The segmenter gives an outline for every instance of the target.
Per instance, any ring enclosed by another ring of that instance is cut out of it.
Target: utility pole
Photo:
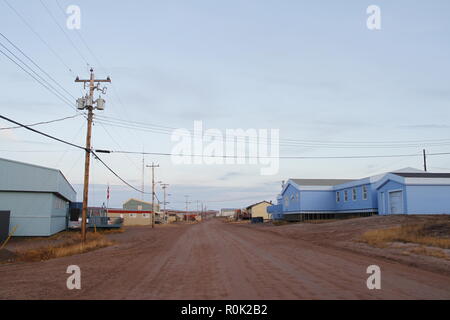
[[[161,184],[161,186],[163,190],[164,194],[163,203],[163,209],[165,217],[166,223],[168,220],[168,218],[166,210],[166,204],[169,202],[166,202],[166,190],[169,185],[170,184]]]
[[[152,168],[152,228],[154,228],[155,216],[155,207],[154,203],[155,199],[155,187],[154,172],[154,168],[160,167],[158,166],[160,165],[155,165],[152,161],[152,164],[146,166]]]
[[[426,151],[427,150],[423,149],[423,159],[424,167],[424,171],[427,172],[427,168],[426,155]]]
[[[81,110],[87,109],[88,110],[86,142],[85,155],[85,165],[84,182],[83,195],[82,218],[81,234],[83,243],[86,239],[86,227],[87,211],[88,199],[89,177],[90,158],[91,148],[91,143],[92,127],[94,103],[98,106],[94,107],[99,110],[104,110],[105,101],[100,97],[94,101],[94,91],[98,90],[105,94],[106,90],[105,86],[102,90],[99,86],[101,82],[111,82],[110,78],[104,79],[95,79],[94,70],[91,67],[90,72],[90,79],[86,80],[82,80],[77,77],[74,81],[83,83],[85,89],[87,84],[89,84],[89,94],[84,97],[77,99],[77,108]]]
[[[185,195],[186,201],[185,200],[186,208],[186,214],[185,218],[186,216],[186,220],[187,222],[188,214],[188,205],[190,202],[188,201],[189,197],[189,195]]]
[[[145,180],[145,159],[144,152],[143,150],[142,159],[142,184],[141,191],[142,189],[141,196],[141,200],[144,200],[144,196]]]

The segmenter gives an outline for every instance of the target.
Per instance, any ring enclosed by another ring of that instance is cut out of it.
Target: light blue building
[[[76,192],[59,170],[24,163],[0,158],[0,211],[10,211],[10,233],[16,226],[15,236],[48,236],[63,230],[67,227],[69,203],[76,200]]]
[[[357,180],[337,179],[290,179],[284,184],[277,204],[268,208],[268,213],[275,213],[284,219],[292,221],[301,221],[307,219],[334,218],[349,216],[365,216],[377,214],[450,214],[450,173],[430,173],[410,168]]]

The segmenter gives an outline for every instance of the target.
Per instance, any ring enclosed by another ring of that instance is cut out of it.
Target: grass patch
[[[431,256],[433,257],[447,259],[445,260],[450,260],[450,258],[444,251],[440,249],[428,248],[422,246],[420,247],[409,249],[409,252],[414,254]]]
[[[64,242],[54,245],[50,245],[24,251],[20,251],[16,252],[16,257],[15,261],[31,262],[48,260],[50,259],[74,255],[83,253],[112,245],[114,243],[99,233],[88,233],[86,241],[83,245],[81,242],[81,237],[80,233],[73,233],[68,235]]]
[[[122,228],[118,228],[104,229],[97,229],[97,233],[104,235],[113,234],[122,233],[126,232],[125,231],[123,227]]]
[[[328,223],[332,222],[336,222],[338,220],[336,219],[320,219],[316,220],[307,220],[303,221],[303,223],[318,224]]]
[[[396,227],[386,229],[372,230],[365,232],[362,236],[362,241],[367,243],[370,245],[378,247],[386,247],[391,242],[395,242],[412,243],[435,247],[446,249],[450,249],[450,222],[444,222],[440,223],[420,223],[403,225]]]
[[[275,226],[280,226],[290,224],[288,221],[284,220],[276,220],[272,221],[272,224]]]

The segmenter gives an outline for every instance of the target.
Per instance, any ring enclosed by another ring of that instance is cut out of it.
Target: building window
[[[367,200],[368,198],[367,186],[362,186],[362,194],[363,200]]]
[[[288,196],[285,196],[284,199],[284,203],[286,207],[289,205],[289,200]]]
[[[145,213],[143,213],[143,218],[148,218],[149,216],[149,214]]]
[[[348,192],[346,189],[344,192],[344,201],[348,201]]]
[[[134,213],[130,213],[129,216],[131,218],[136,218],[136,214]]]
[[[336,202],[340,202],[340,193],[338,190],[336,193]]]
[[[352,200],[355,201],[357,200],[357,190],[358,189],[354,188],[352,190]]]

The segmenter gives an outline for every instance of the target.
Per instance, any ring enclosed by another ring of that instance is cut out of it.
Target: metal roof
[[[35,165],[7,159],[0,158],[0,191],[9,192],[48,192],[55,193],[72,202],[76,200],[76,193],[74,189],[61,172],[60,170]]]
[[[356,181],[352,179],[289,179],[298,185],[311,186],[332,186],[341,184],[353,181]]]
[[[255,206],[263,203],[266,203],[270,205],[273,204],[268,201],[264,200],[265,201],[261,201],[253,204],[246,207],[246,209],[249,209]]]
[[[393,174],[403,177],[408,178],[450,178],[450,173],[435,173],[419,172],[413,173],[409,172],[393,172]]]

